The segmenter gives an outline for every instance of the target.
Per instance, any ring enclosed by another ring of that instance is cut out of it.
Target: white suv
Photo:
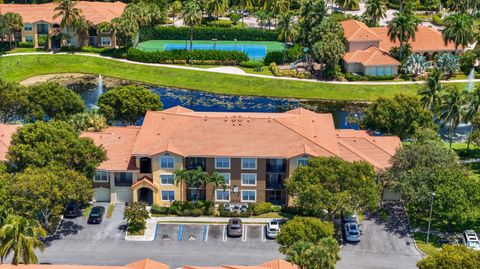
[[[480,250],[480,243],[476,233],[472,230],[465,230],[463,234],[463,243],[469,248],[476,250]]]
[[[276,238],[278,234],[280,231],[280,225],[279,221],[275,220],[271,220],[267,225],[267,237],[272,239]]]

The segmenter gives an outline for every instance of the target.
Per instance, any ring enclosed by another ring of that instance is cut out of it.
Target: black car
[[[105,211],[104,207],[100,206],[96,206],[92,208],[88,219],[88,224],[99,224],[102,222],[103,216],[103,215]]]
[[[64,217],[67,218],[74,218],[80,216],[81,214],[80,204],[78,202],[72,201],[66,207],[64,211]]]

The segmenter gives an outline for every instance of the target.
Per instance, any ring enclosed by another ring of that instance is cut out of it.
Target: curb
[[[407,218],[407,223],[410,235],[411,240],[412,238],[413,244],[414,246],[419,253],[426,257],[429,256],[429,255],[425,253],[421,250],[419,248],[417,245],[416,241],[414,237],[412,227],[410,223],[409,217],[404,204],[402,201],[402,206],[404,211]]]

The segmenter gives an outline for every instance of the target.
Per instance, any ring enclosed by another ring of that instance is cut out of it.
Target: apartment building
[[[108,159],[98,167],[96,175],[93,179],[93,186],[95,191],[94,200],[101,201],[121,202],[144,201],[150,204],[168,205],[175,201],[186,201],[195,199],[198,188],[176,183],[174,174],[177,169],[201,169],[209,173],[216,172],[224,177],[227,188],[215,189],[210,185],[200,188],[200,198],[214,201],[216,203],[248,203],[268,201],[280,205],[288,204],[288,198],[284,184],[299,165],[306,165],[309,158],[321,156],[337,156],[348,161],[367,161],[378,170],[382,170],[389,166],[390,159],[401,144],[398,137],[372,136],[364,131],[335,129],[332,114],[320,114],[300,108],[281,113],[198,112],[178,106],[162,111],[153,111],[147,112],[142,126],[110,127],[102,132],[84,132],[82,136],[91,138],[97,144],[106,148]],[[0,134],[11,135],[15,127],[6,128],[4,124],[0,129]],[[6,146],[10,143],[4,139]]]
[[[82,41],[73,29],[68,30],[60,27],[61,17],[53,18],[56,13],[55,9],[59,3],[55,2],[42,4],[0,4],[0,13],[4,14],[9,12],[21,15],[23,20],[23,27],[21,32],[15,34],[15,40],[23,42],[29,42],[33,43],[35,47],[45,47],[51,49],[56,49],[68,44],[77,46],[116,47],[116,39],[115,35],[109,32],[100,32],[96,30],[96,26],[104,22],[108,22],[117,17],[121,16],[125,8],[126,4],[121,2],[97,2],[79,1],[76,7],[81,10],[81,15],[83,16],[94,25],[89,31],[88,39]],[[60,38],[61,34],[67,34],[71,37],[66,40]]]

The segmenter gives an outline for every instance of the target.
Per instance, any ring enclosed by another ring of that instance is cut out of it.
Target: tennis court
[[[193,50],[227,50],[232,51],[232,50],[245,52],[251,60],[260,60],[270,51],[274,51],[283,50],[284,44],[279,42],[271,41],[193,41]],[[139,49],[146,51],[158,51],[180,49],[189,49],[190,44],[188,40],[152,40],[143,42],[138,45]]]

